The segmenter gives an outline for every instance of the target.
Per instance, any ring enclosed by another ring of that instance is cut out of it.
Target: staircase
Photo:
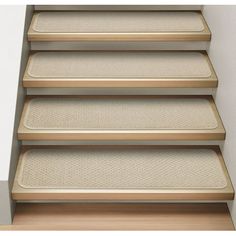
[[[218,84],[217,77],[207,53],[203,50],[195,50],[198,44],[205,43],[211,39],[211,33],[200,11],[75,11],[35,11],[28,33],[28,37],[33,49],[29,57],[23,80],[23,84],[27,93],[18,131],[18,138],[23,143],[12,191],[12,198],[17,202],[16,221],[19,214],[28,215],[32,208],[41,214],[43,223],[37,228],[94,229],[94,225],[87,226],[78,224],[77,228],[59,219],[60,227],[53,226],[43,218],[48,214],[56,214],[53,207],[66,210],[69,216],[95,211],[103,219],[104,209],[108,208],[114,217],[127,211],[133,214],[126,220],[134,223],[129,226],[125,224],[124,229],[234,229],[231,221],[223,217],[229,212],[224,202],[234,198],[234,191],[218,144],[225,139],[225,130],[212,95]],[[160,209],[179,224],[170,223],[166,220],[164,228],[157,224],[149,218],[150,225],[143,223],[143,228],[137,223],[151,211],[157,221],[160,214]],[[183,214],[191,220],[201,211],[204,216],[209,215],[200,225],[178,222],[185,209],[189,209]],[[97,229],[122,229],[122,225],[114,227],[118,220],[108,223],[98,222]],[[170,45],[169,50],[162,50],[163,46],[151,48],[152,43],[159,45]],[[103,50],[105,43],[114,45],[113,50]],[[79,43],[88,43],[84,50],[80,50]],[[139,218],[132,218],[141,208]],[[35,222],[30,223],[35,225],[40,221],[37,214]],[[221,223],[216,224],[219,215]],[[119,203],[122,211],[118,213]],[[90,49],[88,44],[94,44]],[[59,211],[61,216],[65,213]]]

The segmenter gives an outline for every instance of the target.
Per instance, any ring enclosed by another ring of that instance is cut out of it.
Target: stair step
[[[148,12],[131,11],[127,12],[111,11],[85,11],[83,12],[40,12],[34,14],[30,28],[28,32],[28,39],[31,41],[82,41],[86,40],[95,41],[102,41],[106,40],[111,41],[191,41],[206,41],[210,40],[210,32],[200,12],[168,12],[158,11],[154,12],[146,11]]]
[[[39,149],[31,148],[22,151],[19,161],[15,178],[12,194],[14,200],[127,200],[139,200],[143,201],[148,200],[228,200],[233,199],[234,192],[221,154],[218,147],[193,147],[175,147],[139,146],[69,146],[51,147],[47,146]]]
[[[225,138],[225,131],[211,96],[31,96],[26,100],[18,132],[18,138],[21,140],[113,140],[214,140],[221,140]]]
[[[147,52],[133,51],[113,52],[105,51],[99,52],[38,52],[31,55],[29,59],[27,68],[24,76],[23,83],[24,87],[69,87],[73,88],[78,87],[150,87],[182,88],[187,87],[217,87],[217,78],[213,68],[208,57],[205,53],[197,52]]]

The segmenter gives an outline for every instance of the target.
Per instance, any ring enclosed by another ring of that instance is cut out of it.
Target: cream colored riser
[[[138,11],[200,11],[202,7],[201,5],[139,5],[88,5],[35,5],[35,10],[38,11],[89,11],[87,10],[96,11],[102,10],[113,11],[131,11],[129,10]]]
[[[132,41],[124,42],[119,41],[115,42],[109,41],[104,42],[100,41],[91,41],[69,42],[41,42],[31,41],[31,50],[38,51],[66,51],[64,50],[74,51],[78,50],[82,51],[99,50],[97,51],[112,50],[151,50],[149,51],[156,50],[167,50],[171,51],[176,50],[176,51],[183,50],[207,50],[209,46],[209,41],[198,41],[168,42],[164,41],[162,42],[158,41],[158,42],[153,41],[143,42]]]
[[[219,146],[223,145],[224,141],[222,140],[204,140],[200,141],[196,140],[192,141],[193,140],[175,141],[171,140],[165,141],[126,141],[128,140],[120,141],[112,141],[108,140],[102,141],[76,141],[66,140],[62,141],[58,140],[57,141],[47,140],[41,141],[43,140],[33,140],[35,141],[29,140],[23,140],[21,145],[32,145],[36,146],[45,145],[166,145],[164,146],[173,145],[193,145],[195,146],[202,145],[206,146],[211,145],[219,145]]]
[[[216,92],[216,88],[26,88],[26,91],[27,95],[212,95],[214,96]]]

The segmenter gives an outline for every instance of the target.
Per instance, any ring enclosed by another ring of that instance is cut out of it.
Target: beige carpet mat
[[[147,32],[152,33],[157,32],[161,32],[202,31],[204,30],[204,25],[200,14],[193,12],[43,12],[36,14],[32,27],[34,31],[45,33],[49,32],[56,33],[61,33],[65,32],[72,33],[131,33],[138,33]]]
[[[146,149],[128,148],[98,148],[76,149],[37,149],[28,151],[22,155],[19,162],[15,184],[23,188],[36,189],[117,189],[213,189],[226,188],[227,181],[218,156],[215,151],[206,149],[162,149],[150,148]]]
[[[208,99],[200,98],[171,98],[145,97],[141,98],[137,97],[82,97],[72,98],[61,97],[57,98],[35,98],[30,100],[26,109],[23,122],[25,127],[32,129],[84,130],[107,130],[119,130],[166,129],[215,129],[218,125],[214,112]]]
[[[32,55],[29,62],[27,73],[32,79],[71,79],[82,78],[87,79],[92,78],[92,79],[96,78],[100,79],[105,78],[133,79],[142,78],[178,78],[180,77],[184,79],[197,78],[204,79],[212,74],[208,59],[204,54],[196,52],[39,52]]]

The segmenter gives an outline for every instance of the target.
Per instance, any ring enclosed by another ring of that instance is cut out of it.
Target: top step
[[[28,33],[28,37],[29,41],[209,41],[211,34],[201,13],[197,12],[181,12],[159,11],[154,12],[142,11],[91,11],[77,12],[40,12],[34,14]]]

